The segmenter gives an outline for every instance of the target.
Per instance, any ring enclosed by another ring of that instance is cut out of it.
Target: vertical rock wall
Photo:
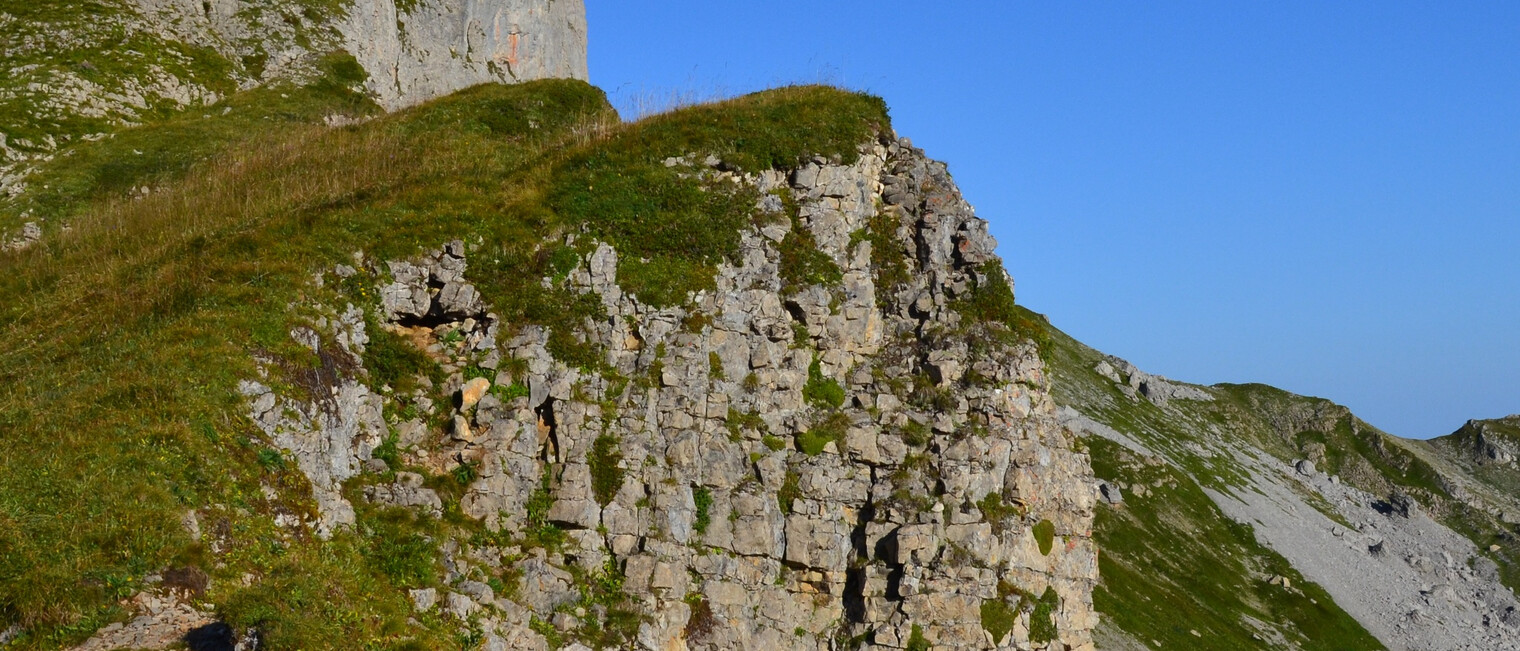
[[[346,19],[338,24],[346,48],[371,75],[366,86],[388,110],[411,105],[476,84],[490,82],[510,83],[545,78],[587,79],[587,24],[583,0],[425,0],[409,3],[386,0],[353,0]]]

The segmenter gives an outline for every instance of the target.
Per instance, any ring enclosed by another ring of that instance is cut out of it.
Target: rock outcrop
[[[448,587],[412,591],[415,606],[481,622],[488,648],[547,648],[547,625],[566,641],[614,626],[606,605],[586,603],[586,581],[626,593],[634,618],[626,642],[647,649],[829,648],[844,640],[879,648],[1089,649],[1096,621],[1090,596],[1097,577],[1092,470],[1057,417],[1037,345],[1006,328],[963,313],[977,293],[1011,288],[984,222],[961,197],[945,168],[904,141],[882,138],[848,165],[819,158],[796,169],[745,175],[683,158],[667,162],[691,174],[758,190],[760,219],[743,233],[739,256],[718,266],[715,291],[699,292],[682,307],[651,307],[618,286],[619,252],[606,243],[565,240],[582,255],[569,273],[543,281],[596,299],[607,316],[585,321],[574,336],[603,355],[601,365],[571,365],[553,355],[550,330],[535,325],[504,332],[468,279],[467,246],[458,241],[420,259],[375,266],[383,326],[416,342],[443,366],[452,404],[390,391],[344,398],[341,380],[323,421],[316,406],[277,400],[259,382],[246,384],[254,419],[295,454],[317,493],[324,527],[341,527],[353,510],[332,487],[356,475],[379,443],[366,435],[367,395],[391,402],[387,413],[418,412],[416,420],[392,420],[403,465],[469,481],[458,509],[518,543],[506,548],[447,543]],[[436,514],[444,508],[416,474],[400,473],[395,480],[361,477],[367,500]],[[804,286],[783,279],[781,246],[801,237],[839,269],[837,279]],[[362,344],[350,318],[324,322],[345,353]],[[332,451],[329,463],[311,463],[303,449]],[[487,584],[505,568],[514,585]]]
[[[583,0],[428,0],[412,3],[399,3],[394,0],[354,0],[345,19],[336,25],[347,51],[353,54],[370,75],[365,87],[389,110],[407,106],[472,85],[489,82],[509,83],[544,78],[587,79],[587,26]]]

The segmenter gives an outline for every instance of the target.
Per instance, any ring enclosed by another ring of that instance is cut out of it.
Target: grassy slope
[[[1245,437],[1273,453],[1287,454],[1286,444],[1262,423],[1263,417],[1224,399],[1208,409],[1178,413],[1128,399],[1109,381],[1091,370],[1104,357],[1031,314],[1048,332],[1043,352],[1050,369],[1057,403],[1073,407],[1181,463],[1181,468],[1150,462],[1118,444],[1099,438],[1086,438],[1096,476],[1128,486],[1137,482],[1152,487],[1144,498],[1127,493],[1124,507],[1099,506],[1094,534],[1099,543],[1101,583],[1093,596],[1098,612],[1138,641],[1159,648],[1270,649],[1273,637],[1307,649],[1382,648],[1378,643],[1319,587],[1304,580],[1283,557],[1258,543],[1250,527],[1229,520],[1202,490],[1206,487],[1221,491],[1242,490],[1245,475],[1229,461],[1197,455],[1187,444],[1202,432],[1223,431]],[[1272,575],[1289,577],[1293,589],[1268,584]]]
[[[1257,543],[1250,527],[1227,519],[1189,475],[1164,465],[1150,465],[1119,444],[1100,439],[1087,439],[1096,475],[1113,482],[1155,484],[1144,497],[1127,495],[1124,507],[1099,507],[1094,532],[1101,548],[1100,567],[1102,583],[1093,595],[1098,611],[1136,639],[1164,648],[1190,648],[1204,643],[1192,633],[1196,630],[1210,649],[1253,649],[1266,647],[1261,634],[1272,630],[1303,649],[1380,649],[1379,645],[1318,586],[1305,581],[1284,558]],[[1268,583],[1273,575],[1289,577],[1292,588]]]
[[[175,40],[169,30],[153,29],[126,0],[0,0],[0,32],[8,37],[0,55],[0,130],[7,134],[14,149],[32,152],[46,151],[43,144],[51,136],[61,147],[84,135],[114,132],[123,121],[152,124],[177,115],[182,107],[156,94],[152,84],[161,73],[224,97],[235,92],[241,80],[258,79],[269,56],[259,38],[287,38],[303,47],[321,49],[329,38],[326,25],[346,11],[352,0],[270,0],[247,4],[238,11],[243,24],[265,26],[249,35],[250,42],[226,44],[248,53],[231,59],[216,49]],[[147,92],[142,106],[125,107],[122,111],[76,111],[59,108],[53,101],[53,91],[32,92],[31,84],[53,87],[63,75],[72,75],[95,87],[89,95],[125,95],[138,84]]]
[[[235,94],[211,106],[168,116],[147,126],[117,130],[100,141],[63,149],[54,159],[41,164],[28,179],[29,191],[18,197],[0,200],[0,230],[40,217],[50,226],[60,226],[101,200],[118,197],[141,188],[160,188],[177,180],[194,165],[283,129],[321,124],[329,116],[359,119],[379,113],[379,107],[350,88],[365,78],[365,73],[351,57],[335,54],[322,60],[323,77],[311,85],[277,84]]]
[[[77,212],[72,229],[0,261],[0,494],[0,629],[16,621],[32,629],[23,647],[55,648],[124,615],[114,601],[140,588],[145,574],[193,564],[211,572],[219,587],[210,597],[233,622],[262,625],[269,648],[398,647],[413,638],[426,649],[444,646],[452,632],[436,621],[409,630],[404,588],[423,584],[434,557],[415,535],[470,522],[395,522],[394,514],[363,513],[359,531],[324,544],[274,526],[275,510],[311,511],[299,475],[270,455],[235,392],[237,380],[254,376],[253,354],[277,356],[288,373],[320,363],[286,335],[312,305],[375,305],[373,288],[361,282],[316,288],[311,274],[363,251],[376,260],[411,256],[455,237],[471,243],[471,276],[510,328],[536,322],[566,333],[595,307],[539,289],[563,232],[589,232],[651,262],[629,275],[645,282],[634,290],[663,301],[684,300],[679,291],[711,284],[712,264],[738,244],[725,233],[749,212],[731,197],[693,204],[700,181],[682,178],[659,161],[689,152],[711,152],[745,168],[792,162],[814,152],[846,158],[888,119],[880,99],[816,87],[788,88],[619,126],[600,91],[579,82],[546,81],[509,87],[484,86],[355,127],[332,129],[284,119],[218,147],[223,154],[195,164],[200,152],[147,172],[162,188],[143,199],[124,198],[114,177],[94,175],[87,166],[117,160],[110,143],[81,144],[71,160],[90,161],[84,169],[57,168],[48,173],[85,179],[64,201]],[[689,256],[637,235],[666,221],[691,226],[704,246]],[[177,523],[193,507],[223,543],[219,552],[190,540]],[[641,187],[658,190],[635,204],[596,203],[593,184],[630,196]],[[594,365],[598,356],[568,336],[556,340],[557,354]],[[253,115],[281,112],[267,95],[239,97]],[[154,130],[186,127],[172,120],[120,138],[172,142]],[[244,572],[259,578],[252,588],[239,587]],[[278,489],[274,500],[264,498],[263,484]]]

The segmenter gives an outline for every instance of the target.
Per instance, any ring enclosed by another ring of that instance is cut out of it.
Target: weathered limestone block
[[[406,472],[398,472],[397,481],[388,485],[365,486],[364,493],[366,499],[372,502],[402,507],[416,508],[434,517],[441,517],[443,513],[442,502],[435,490],[423,487],[424,478],[416,473]]]

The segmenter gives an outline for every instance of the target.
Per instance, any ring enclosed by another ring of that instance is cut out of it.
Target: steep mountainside
[[[1369,426],[1340,405],[1259,385],[1192,386],[1147,374],[1128,363],[1090,349],[1047,325],[1043,348],[1063,420],[1087,442],[1102,496],[1094,535],[1102,549],[1096,607],[1104,615],[1099,646],[1153,648],[1196,645],[1201,637],[1209,648],[1321,648],[1514,649],[1520,624],[1512,591],[1516,577],[1514,463],[1507,450],[1513,421],[1473,422],[1452,436],[1429,442],[1400,439]]]
[[[585,8],[580,0],[118,0],[32,4],[0,0],[0,639],[0,649],[547,649],[551,648],[1516,649],[1520,638],[1520,417],[1473,422],[1428,443],[1386,435],[1337,404],[1258,385],[1195,386],[1170,381],[1084,346],[1018,305],[994,243],[941,164],[895,135],[881,99],[824,87],[788,87],[624,124],[585,79]]]
[[[1096,560],[1090,466],[1058,421],[1047,378],[985,225],[961,198],[945,168],[893,135],[881,100],[822,87],[788,88],[621,125],[598,91],[577,81],[481,87],[352,126],[296,121],[160,178],[151,193],[118,193],[79,173],[70,229],[0,258],[0,420],[0,638],[19,648],[159,648],[184,636],[251,648],[761,648],[1091,648]],[[313,104],[352,97],[340,74],[331,73],[304,91]],[[294,98],[256,90],[226,100],[255,112]],[[159,142],[188,123],[172,119],[117,136]],[[75,161],[109,164],[105,141],[80,145]]]
[[[404,107],[483,82],[511,82],[547,78],[587,78],[585,5],[579,0],[272,0],[254,3],[237,0],[90,0],[82,2],[31,2],[0,0],[0,197],[15,198],[29,186],[48,185],[48,180],[25,178],[42,162],[67,152],[69,144],[107,138],[123,126],[159,122],[186,111],[227,110],[223,101],[241,90],[262,86],[298,87],[322,76],[324,67],[347,62],[352,81],[386,110]],[[34,223],[60,217],[45,207],[22,207]],[[2,223],[0,235],[24,236],[20,224]],[[347,117],[347,112],[334,110],[331,117]]]

